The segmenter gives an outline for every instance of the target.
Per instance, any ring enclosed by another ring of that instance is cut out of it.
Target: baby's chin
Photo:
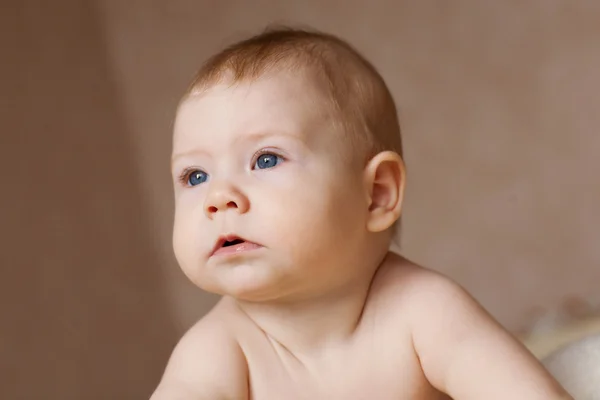
[[[193,283],[201,289],[207,292],[223,296],[227,296],[237,300],[249,302],[266,302],[279,300],[283,296],[282,288],[285,284],[282,275],[272,270],[267,266],[249,265],[237,265],[234,267],[224,267],[219,271],[213,271],[214,273],[195,279],[191,279]]]

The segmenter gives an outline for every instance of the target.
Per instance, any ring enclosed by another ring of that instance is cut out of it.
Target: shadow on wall
[[[0,399],[147,399],[159,379],[177,335],[169,311],[160,269],[145,222],[128,133],[106,60],[103,34],[88,3],[69,0],[49,3],[28,1],[15,2],[0,22],[9,34],[2,35],[3,61],[0,67],[9,84],[0,99],[3,112],[0,148],[2,152],[1,240],[0,264],[3,268],[0,289]]]

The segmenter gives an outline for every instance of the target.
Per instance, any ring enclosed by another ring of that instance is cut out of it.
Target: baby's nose
[[[233,209],[240,213],[244,213],[248,211],[249,206],[249,202],[246,196],[238,189],[228,184],[218,183],[214,184],[209,188],[209,192],[205,201],[204,210],[207,217],[212,218],[217,212],[221,212]]]

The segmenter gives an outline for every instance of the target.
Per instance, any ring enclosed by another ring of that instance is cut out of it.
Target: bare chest
[[[421,370],[417,358],[409,351],[402,351],[384,346],[352,346],[341,352],[332,352],[317,360],[301,360],[285,354],[270,345],[245,350],[248,365],[250,400],[308,399],[315,400],[321,399],[368,400],[431,400],[444,399],[427,382]]]

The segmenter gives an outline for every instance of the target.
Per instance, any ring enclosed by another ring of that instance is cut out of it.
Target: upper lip
[[[228,235],[223,235],[219,236],[211,252],[211,256],[212,255],[223,246],[226,242],[230,242],[236,240],[240,240],[245,242],[249,242],[249,241],[235,234],[226,234]]]

